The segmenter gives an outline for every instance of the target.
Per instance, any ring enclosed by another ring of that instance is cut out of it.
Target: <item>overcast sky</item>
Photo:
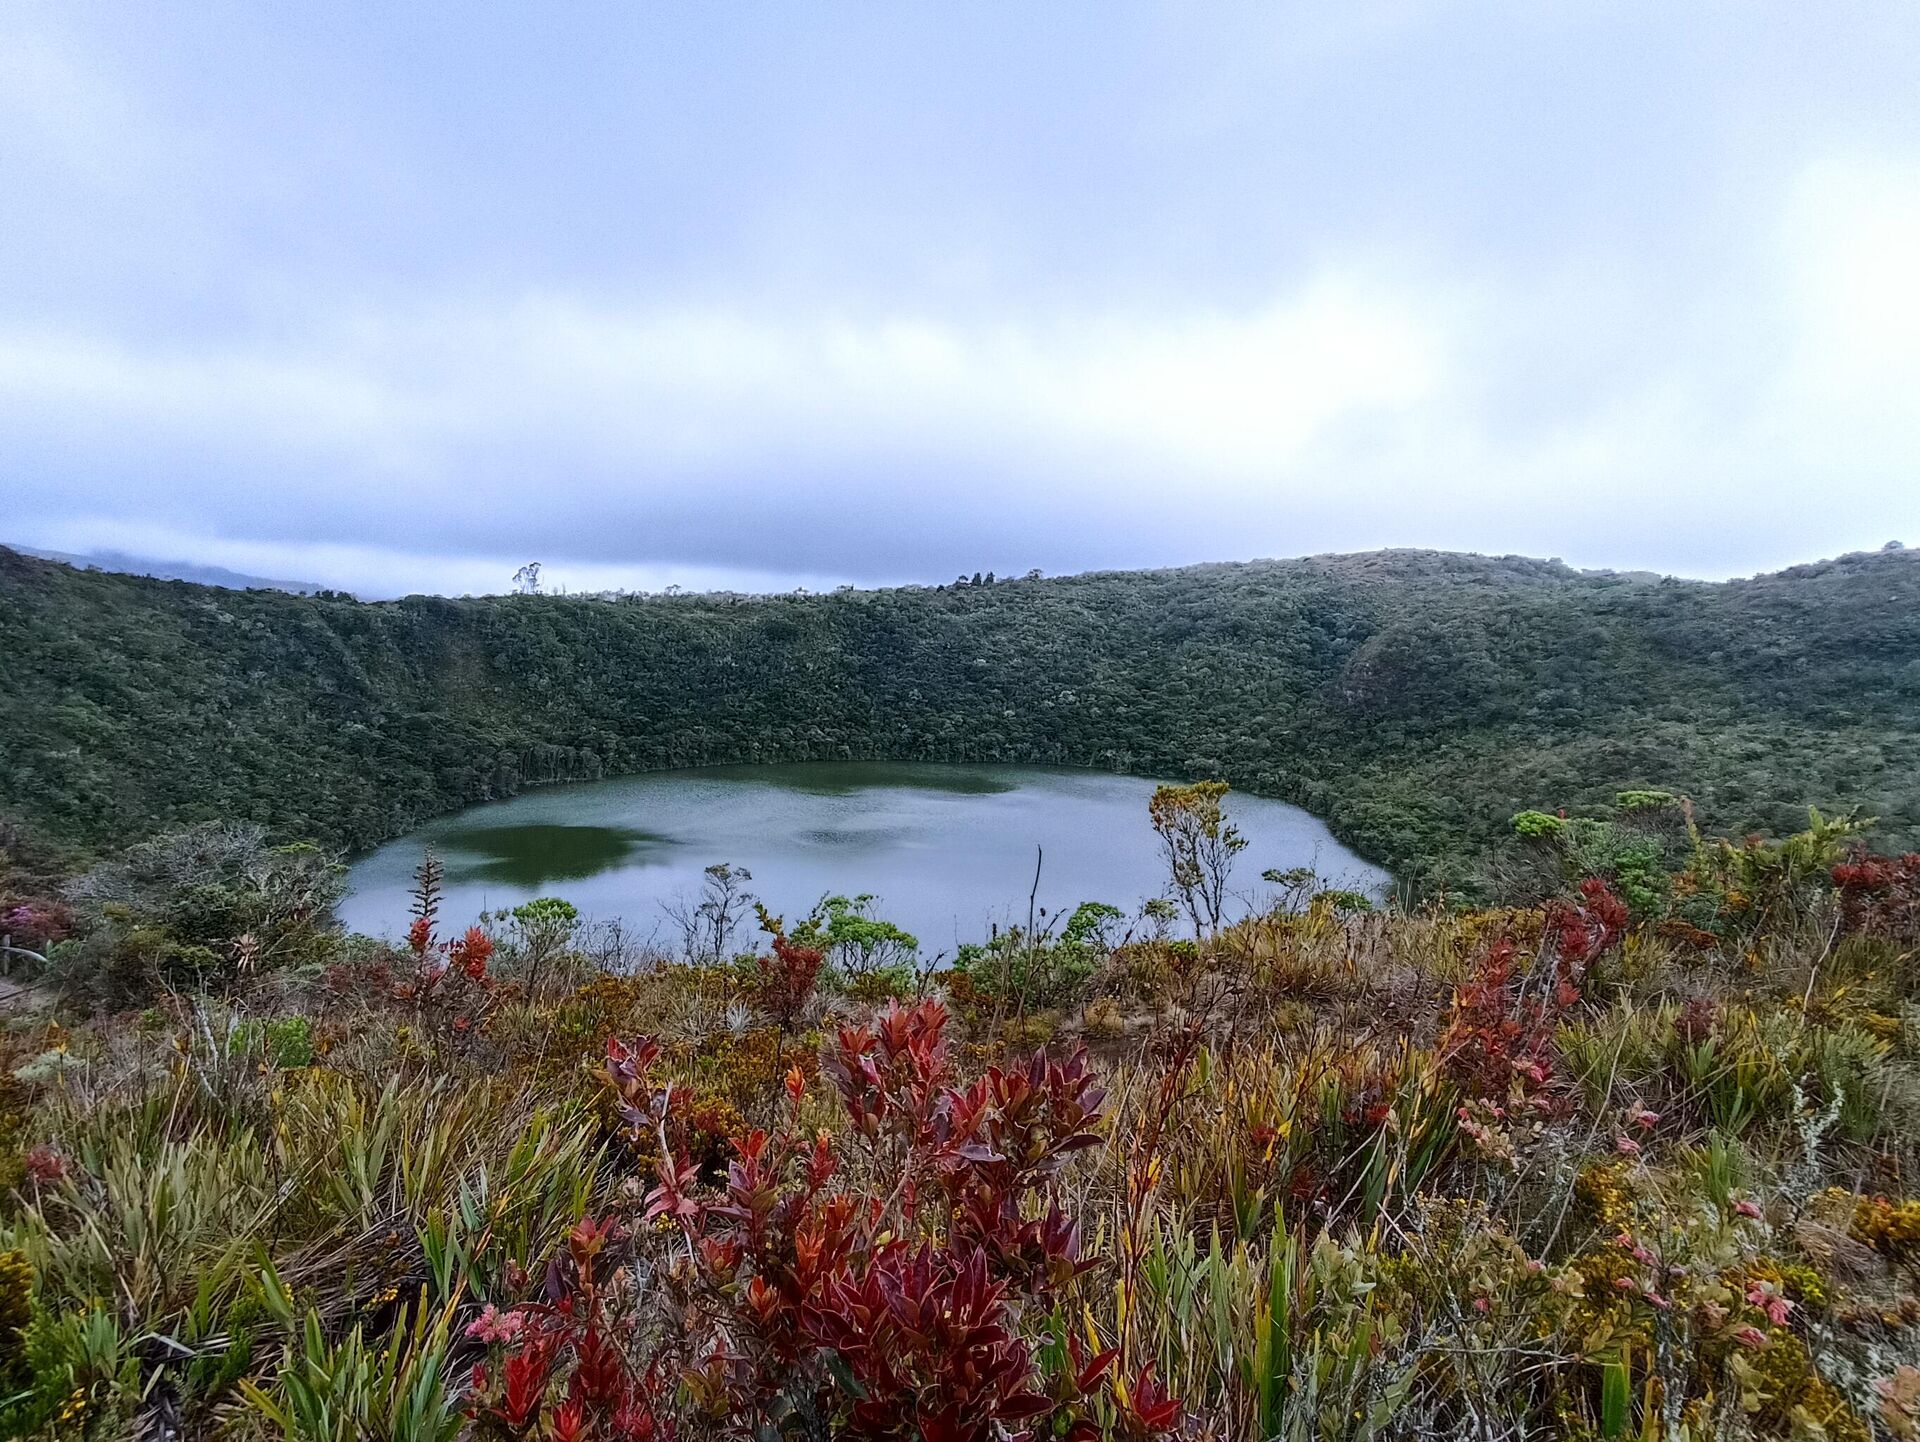
[[[575,586],[871,583],[1421,545],[1726,577],[1901,539],[1920,544],[1920,7],[1907,0],[1457,4],[789,3],[93,5],[77,0],[0,1],[0,539],[73,551],[106,547],[383,592],[498,589],[529,558]]]

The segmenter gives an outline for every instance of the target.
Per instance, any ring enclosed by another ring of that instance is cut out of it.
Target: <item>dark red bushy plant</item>
[[[1458,989],[1438,1050],[1444,1069],[1469,1098],[1497,1103],[1516,1102],[1538,1108],[1550,1107],[1555,1055],[1554,1034],[1563,1015],[1581,1000],[1581,987],[1593,962],[1622,940],[1630,919],[1628,908],[1602,879],[1589,878],[1580,885],[1577,900],[1552,900],[1545,906],[1540,947],[1532,967],[1523,974],[1516,971],[1517,948],[1511,939],[1503,939],[1490,948],[1467,984]]]
[[[772,937],[771,954],[755,958],[759,974],[755,992],[756,1001],[772,1023],[784,1034],[791,1032],[813,998],[824,959],[823,951],[791,941],[777,930]]]
[[[518,1437],[532,1435],[544,1416],[548,1435],[558,1442],[672,1442],[677,1435],[671,1413],[670,1386],[663,1386],[658,1356],[640,1366],[623,1344],[629,1325],[615,1311],[624,1295],[601,1285],[599,1256],[616,1237],[614,1227],[587,1218],[568,1237],[565,1253],[550,1265],[544,1297],[503,1317],[490,1309],[468,1329],[469,1337],[509,1343],[495,1379],[484,1364],[474,1369],[469,1410],[483,1429]]]
[[[1889,857],[1859,851],[1831,869],[1832,880],[1841,898],[1843,927],[1850,933],[1881,936],[1903,943],[1920,942],[1920,853]]]
[[[619,1369],[598,1361],[598,1344],[530,1320],[505,1359],[524,1378],[538,1375],[554,1431],[566,1407],[578,1407],[577,1437],[665,1436],[621,1430],[619,1406],[656,1396],[651,1380],[674,1370],[703,1427],[735,1436],[784,1435],[783,1429],[876,1442],[981,1442],[1000,1437],[1096,1438],[1098,1412],[1135,1437],[1160,1437],[1177,1424],[1180,1409],[1144,1372],[1129,1390],[1111,1388],[1112,1352],[1087,1360],[1073,1341],[1066,1366],[1040,1367],[1042,1328],[1063,1289],[1089,1265],[1057,1184],[1071,1154],[1098,1141],[1104,1097],[1080,1052],[1061,1062],[1039,1053],[1018,1068],[992,1068],[966,1088],[953,1085],[944,1006],[891,1004],[871,1026],[842,1029],[821,1062],[847,1111],[860,1181],[844,1179],[841,1149],[827,1132],[806,1136],[796,1124],[805,1083],[789,1078],[790,1106],[781,1125],[737,1137],[723,1188],[710,1192],[678,1143],[671,1086],[655,1079],[656,1044],[609,1042],[606,1076],[629,1134],[655,1140],[654,1179],[640,1209],[638,1236],[658,1238],[661,1254],[647,1260],[656,1286],[668,1289],[680,1330],[646,1344],[633,1328]],[[523,1432],[537,1425],[522,1382],[517,1406],[499,1406],[497,1425]],[[590,1362],[608,1372],[605,1387],[573,1381]],[[632,1418],[664,1426],[651,1403],[627,1406]]]
[[[1577,986],[1580,977],[1592,961],[1620,942],[1631,920],[1630,910],[1602,878],[1589,877],[1580,884],[1578,901],[1555,899],[1546,904],[1544,934],[1558,957],[1558,982]]]
[[[486,931],[475,925],[449,941],[437,940],[432,918],[417,915],[411,924],[405,949],[388,948],[375,958],[333,963],[323,973],[323,984],[343,1002],[370,1005],[397,1003],[410,1009],[430,1037],[454,1047],[463,1047],[482,1031],[494,1008],[513,987],[500,984],[488,969],[496,946]]]
[[[1526,1000],[1514,971],[1515,944],[1504,938],[1488,950],[1469,980],[1456,991],[1450,1017],[1437,1048],[1444,1069],[1467,1097],[1504,1103],[1517,1087],[1526,1096],[1544,1089],[1552,1076],[1551,1025],[1538,999]]]
[[[30,947],[44,947],[63,940],[74,932],[75,920],[71,907],[58,900],[34,897],[0,909],[0,931],[19,944]]]

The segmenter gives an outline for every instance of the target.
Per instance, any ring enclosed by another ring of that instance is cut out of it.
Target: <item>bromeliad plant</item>
[[[658,1381],[676,1372],[701,1428],[736,1436],[831,1435],[874,1442],[966,1442],[1004,1437],[1158,1437],[1177,1425],[1180,1409],[1146,1370],[1122,1381],[1110,1350],[1086,1347],[1058,1321],[1073,1281],[1091,1266],[1060,1185],[1074,1154],[1099,1142],[1104,1097],[1082,1052],[1060,1061],[1039,1052],[1022,1067],[992,1067],[970,1085],[957,1086],[946,1046],[946,1008],[929,1001],[888,1007],[872,1025],[841,1029],[822,1062],[850,1124],[843,1138],[799,1126],[807,1083],[797,1068],[787,1079],[788,1106],[777,1125],[738,1137],[723,1188],[702,1187],[652,1041],[609,1043],[606,1076],[631,1142],[654,1142],[654,1174],[627,1235],[631,1257],[620,1283],[599,1283],[610,1223],[576,1234],[569,1264],[550,1269],[546,1302],[522,1307],[494,1327],[503,1352],[477,1415],[496,1430],[526,1436],[543,1425],[556,1436],[631,1439],[670,1435]],[[670,1332],[605,1326],[609,1297],[643,1274],[673,1305],[649,1312],[680,1319]]]

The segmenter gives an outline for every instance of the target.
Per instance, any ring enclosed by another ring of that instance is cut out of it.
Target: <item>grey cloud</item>
[[[977,17],[816,7],[807,17],[584,12],[534,34],[505,19],[444,33],[419,16],[345,7],[297,24],[237,9],[97,26],[84,11],[13,11],[0,22],[0,178],[24,203],[0,241],[0,449],[14,538],[70,549],[142,536],[250,569],[362,577],[387,564],[462,589],[529,549],[592,575],[738,577],[762,585],[944,578],[963,568],[1063,570],[1406,543],[1559,554],[1586,562],[1724,575],[1920,532],[1920,298],[1906,257],[1920,249],[1920,121],[1894,58],[1920,34],[1913,16],[1812,17],[1792,7],[1446,7],[1405,4],[1219,10],[1074,5]]]

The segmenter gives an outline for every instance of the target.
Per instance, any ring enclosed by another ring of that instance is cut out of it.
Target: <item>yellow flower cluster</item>
[[[1860,1199],[1855,1207],[1849,1229],[1854,1238],[1897,1260],[1920,1258],[1920,1200],[1890,1201],[1883,1197]]]

